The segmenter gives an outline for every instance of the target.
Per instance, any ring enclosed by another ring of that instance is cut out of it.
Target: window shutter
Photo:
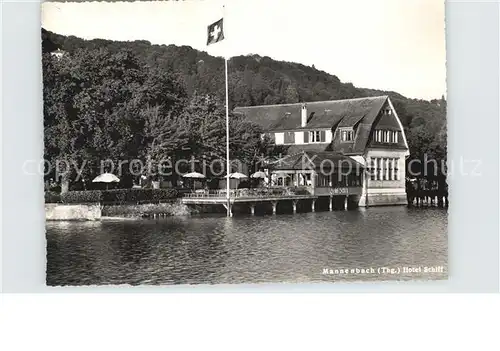
[[[289,140],[290,138],[290,143],[295,144],[295,132],[290,132],[290,134],[289,132],[290,136]]]
[[[306,131],[304,133],[304,143],[309,143],[309,133],[310,132]]]
[[[321,142],[325,142],[326,138],[326,131],[322,130],[320,136],[320,138]]]

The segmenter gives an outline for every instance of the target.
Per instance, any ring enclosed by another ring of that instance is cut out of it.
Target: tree
[[[144,154],[141,155],[148,165],[144,175],[158,179],[161,172],[166,170],[159,167],[169,165],[182,151],[184,147],[188,145],[189,137],[189,132],[185,127],[180,118],[173,111],[169,111],[165,114],[162,110],[162,106],[158,105],[153,107],[148,106],[145,110],[141,111],[141,117],[145,120],[142,141],[144,148]]]
[[[285,94],[285,99],[286,103],[295,103],[299,102],[299,95],[296,89],[293,85],[290,84],[286,89]]]
[[[184,128],[189,131],[188,138],[189,151],[183,157],[193,157],[199,160],[203,158],[207,162],[218,160],[225,164],[226,158],[226,126],[225,107],[220,101],[209,95],[195,95],[191,100],[181,119]],[[268,138],[264,140],[261,136],[263,132],[259,126],[246,120],[239,114],[230,113],[229,117],[230,151],[230,159],[239,161],[251,168],[255,166],[262,156],[269,156],[280,147],[273,148],[274,144]]]
[[[121,51],[113,53],[103,49],[96,50],[80,49],[59,59],[44,54],[44,111],[46,154],[50,160],[62,159],[79,168],[85,165],[82,175],[87,180],[99,173],[103,160],[111,160],[115,168],[122,162],[140,158],[144,160],[149,157],[157,160],[162,152],[171,153],[173,148],[183,138],[181,129],[177,130],[178,119],[184,107],[186,96],[181,85],[168,72],[159,72],[141,65],[139,60],[129,51]],[[130,182],[132,178],[129,166],[118,170],[124,182]],[[64,183],[68,181],[67,177],[75,177],[74,173],[65,175]],[[83,180],[80,176],[76,180]]]

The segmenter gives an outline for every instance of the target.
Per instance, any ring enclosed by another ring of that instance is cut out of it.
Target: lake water
[[[379,280],[447,279],[447,212],[443,209],[433,208],[421,209],[401,207],[380,207],[358,210],[258,216],[238,216],[230,218],[219,215],[168,218],[156,220],[125,220],[93,222],[47,222],[47,285],[162,284],[195,284],[283,282],[330,282],[352,280]]]

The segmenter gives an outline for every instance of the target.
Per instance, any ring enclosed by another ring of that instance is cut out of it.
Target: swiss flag
[[[221,19],[214,23],[208,26],[208,32],[207,45],[214,44],[224,39],[223,23],[223,19],[221,17]]]

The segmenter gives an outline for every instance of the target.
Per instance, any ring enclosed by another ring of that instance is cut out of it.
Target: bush
[[[310,195],[310,193],[308,189],[303,187],[294,187],[289,190],[295,195]]]
[[[50,191],[46,191],[45,194],[45,203],[56,203],[61,202],[61,197],[58,193]]]
[[[88,191],[70,191],[60,195],[62,203],[83,203],[102,202],[102,191],[96,190],[90,190]]]
[[[271,195],[277,196],[284,195],[286,192],[285,188],[277,187],[273,188],[270,188],[270,191]]]
[[[102,209],[102,215],[112,217],[121,217],[132,218],[149,217],[156,214],[171,216],[182,216],[189,215],[193,212],[187,206],[179,203],[162,203],[160,204],[156,204],[112,205],[104,205]]]
[[[178,192],[174,189],[114,189],[103,191],[98,190],[86,191],[71,191],[61,195],[61,199],[63,203],[79,203],[98,202],[124,204],[135,203],[156,203],[167,200],[169,200],[179,197]]]
[[[103,202],[119,203],[123,204],[128,203],[134,203],[157,202],[173,199],[178,197],[178,192],[174,189],[117,189],[103,192]]]

